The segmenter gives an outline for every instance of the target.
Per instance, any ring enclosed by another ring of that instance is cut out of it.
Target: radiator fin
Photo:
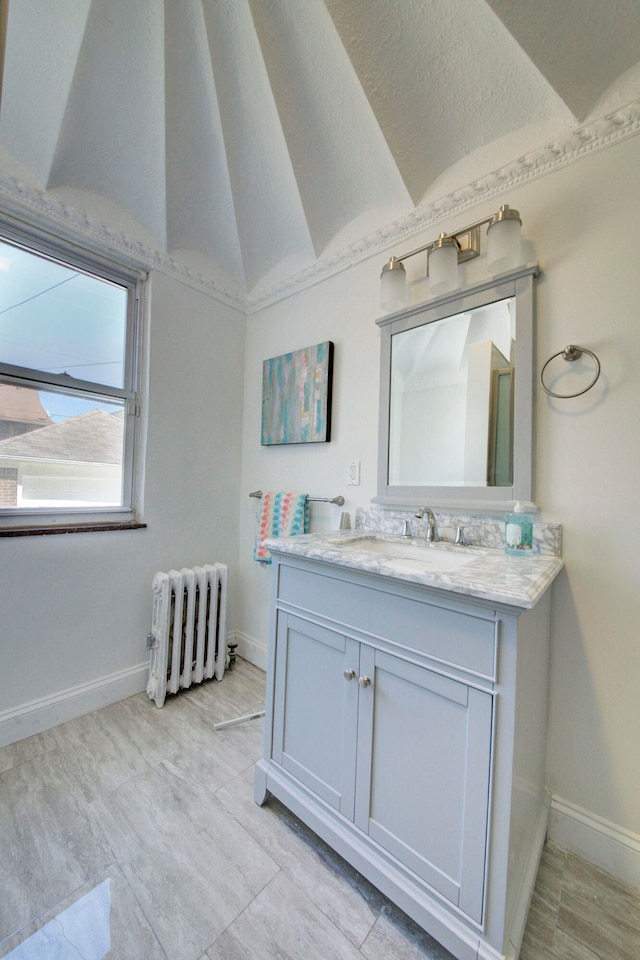
[[[227,566],[218,563],[178,571],[158,572],[153,579],[152,644],[149,679],[147,686],[148,696],[159,708],[163,706],[166,695],[213,677],[219,680],[223,677],[226,659]]]

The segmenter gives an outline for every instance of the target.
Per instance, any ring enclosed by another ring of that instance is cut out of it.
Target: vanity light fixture
[[[518,211],[510,208],[507,204],[501,206],[499,211],[491,219],[487,228],[488,254],[487,268],[489,273],[495,275],[513,269],[521,263],[521,232],[522,222]]]
[[[457,289],[459,285],[458,262],[459,246],[455,237],[441,233],[436,241],[428,257],[428,270],[431,292],[435,295],[446,293]]]
[[[496,274],[515,268],[521,261],[521,221],[519,212],[506,204],[501,206],[498,212],[450,234],[441,233],[436,240],[421,246],[399,257],[392,256],[382,269],[381,278],[381,308],[386,311],[395,311],[403,308],[407,302],[406,273],[402,261],[422,252],[427,252],[427,269],[430,280],[430,293],[440,295],[457,289],[459,285],[458,265],[480,255],[480,228],[487,224],[488,263],[487,268],[489,273]]]

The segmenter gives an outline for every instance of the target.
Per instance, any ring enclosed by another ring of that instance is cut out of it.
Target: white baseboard
[[[550,839],[562,847],[598,866],[621,881],[636,888],[640,888],[640,836],[571,803],[555,795],[552,800],[549,828]]]
[[[237,651],[238,655],[265,671],[267,668],[267,645],[240,631],[235,631],[235,640],[238,644]]]
[[[145,690],[149,671],[149,662],[141,664],[56,693],[50,696],[22,704],[18,707],[0,712],[0,747],[8,745],[115,702]]]
[[[16,708],[0,712],[0,747],[8,745],[145,690],[148,677],[149,664],[145,662],[135,666],[21,705]],[[549,837],[553,842],[598,866],[624,883],[640,889],[640,836],[559,797],[552,796],[549,826]],[[236,630],[237,654],[266,672],[267,665],[267,645],[248,635]]]
[[[138,693],[146,689],[149,673],[149,661],[135,666],[18,706],[0,713],[0,747],[8,745]],[[247,634],[237,631],[227,636],[227,641],[234,639],[238,643],[237,654],[266,672],[267,658],[267,647]]]
[[[532,896],[535,884],[545,840],[548,830],[551,801],[551,793],[545,788],[538,810],[536,821],[529,848],[525,866],[521,877],[520,886],[510,921],[510,927],[507,931],[507,947],[504,960],[512,960],[519,955],[524,934]]]

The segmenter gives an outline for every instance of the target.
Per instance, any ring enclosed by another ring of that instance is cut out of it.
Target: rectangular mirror
[[[532,396],[533,374],[533,279],[539,272],[536,264],[473,287],[406,309],[377,321],[382,333],[378,502],[465,506],[504,507],[509,500],[531,500]]]

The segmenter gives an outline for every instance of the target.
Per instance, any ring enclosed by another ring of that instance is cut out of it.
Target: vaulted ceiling
[[[564,139],[582,131],[640,98],[640,2],[631,0],[224,0],[10,0],[0,131],[0,195],[72,220],[82,229],[141,254],[141,259],[198,277],[231,302],[254,306],[330,269],[342,267],[363,251],[436,216],[458,192],[527,157],[562,152]]]

